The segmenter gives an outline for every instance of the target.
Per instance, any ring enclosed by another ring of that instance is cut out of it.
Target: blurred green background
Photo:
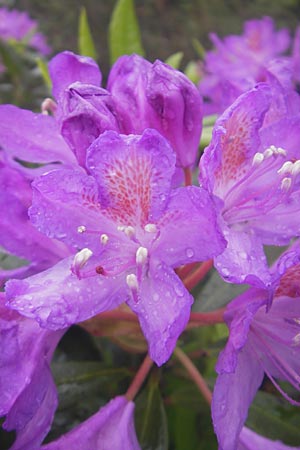
[[[210,45],[207,33],[214,31],[223,36],[231,33],[241,33],[243,21],[252,18],[259,18],[266,14],[273,17],[278,28],[288,26],[293,32],[300,18],[300,0],[229,0],[225,1],[213,0],[135,0],[136,11],[141,29],[143,44],[146,50],[146,56],[151,60],[158,58],[164,60],[171,54],[178,51],[184,51],[184,64],[197,56],[192,44],[193,37],[199,39],[207,49]],[[1,0],[0,5],[27,10],[31,16],[39,21],[41,29],[46,35],[54,53],[66,49],[77,51],[77,34],[79,12],[83,5],[86,9],[93,37],[97,46],[99,61],[104,77],[109,71],[109,62],[107,36],[108,25],[112,10],[116,2],[112,0],[51,0],[47,1],[35,0]]]

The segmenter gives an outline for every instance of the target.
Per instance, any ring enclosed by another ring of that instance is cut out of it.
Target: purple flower
[[[37,114],[9,105],[1,105],[0,110],[1,123],[0,152],[0,205],[5,214],[1,214],[0,221],[0,245],[8,252],[28,261],[28,265],[9,271],[0,271],[0,280],[4,280],[11,276],[25,277],[51,266],[70,253],[68,247],[57,241],[52,240],[38,232],[31,224],[28,217],[28,209],[31,204],[32,193],[31,181],[39,175],[55,167],[60,163],[66,166],[77,165],[75,157],[59,134],[57,125],[53,117]],[[40,167],[34,169],[26,167],[23,163],[39,163]]]
[[[286,445],[279,441],[270,440],[257,434],[248,428],[243,426],[239,439],[237,450],[299,450],[300,447],[291,447]]]
[[[27,449],[37,449],[49,430],[57,403],[56,389],[50,372],[49,365],[55,347],[65,330],[53,332],[40,328],[35,321],[28,319],[5,307],[4,293],[0,293],[0,330],[1,342],[0,365],[0,416],[7,416],[3,426],[6,430],[16,430],[16,439],[10,450]]]
[[[184,74],[174,69],[158,60],[151,64],[138,55],[120,57],[111,70],[108,81],[108,89],[116,100],[116,109],[120,119],[123,132],[128,133],[141,134],[145,128],[154,128],[167,138],[177,155],[177,166],[182,167],[189,167],[194,166],[197,156],[202,126],[202,100],[195,87]],[[139,117],[138,122],[135,117]]]
[[[0,38],[1,38],[7,41],[11,39],[27,43],[43,55],[48,55],[51,51],[50,47],[47,44],[45,38],[41,33],[37,32],[38,25],[36,21],[30,18],[28,14],[14,9],[12,11],[4,7],[0,9]]]
[[[64,74],[72,73],[74,62],[77,56],[68,52],[64,52],[55,57],[50,63],[50,72],[54,81],[54,95],[59,102],[58,111],[62,134],[77,156],[80,163],[84,165],[85,152],[94,139],[107,130],[114,130],[124,134],[140,134],[147,128],[153,128],[160,132],[171,144],[176,153],[178,167],[192,167],[196,161],[202,126],[202,101],[199,92],[184,74],[159,61],[153,64],[138,55],[122,56],[113,66],[109,76],[107,90],[99,87],[100,83],[95,77],[89,78],[85,75],[76,83],[67,85]],[[56,87],[57,83],[61,84],[61,73],[63,82],[58,94]]]
[[[140,450],[140,446],[137,440],[134,425],[134,403],[128,400],[123,396],[118,396],[112,400],[105,406],[101,408],[98,412],[81,424],[55,441],[42,446],[40,450],[66,450],[76,448],[82,450]]]
[[[228,245],[224,252],[215,258],[215,265],[225,280],[239,283],[243,282],[261,286],[270,284],[270,275],[263,249],[263,244],[272,245],[287,245],[290,239],[300,233],[300,206],[299,175],[300,171],[299,152],[300,127],[299,116],[281,118],[276,103],[282,104],[282,98],[276,97],[269,86],[262,84],[239,97],[231,107],[218,119],[214,128],[212,140],[200,161],[200,183],[221,202],[223,230]],[[268,125],[264,126],[264,121],[269,113]],[[276,119],[275,123],[269,123],[271,118]]]
[[[249,407],[257,391],[263,380],[264,373],[269,377],[280,392],[293,404],[298,404],[282,390],[276,379],[288,381],[293,387],[299,391],[300,372],[300,353],[299,344],[300,328],[299,324],[300,310],[300,295],[299,280],[300,266],[299,245],[282,255],[272,270],[272,282],[275,293],[273,303],[270,309],[266,309],[269,303],[269,294],[268,290],[252,288],[232,301],[227,307],[224,317],[230,329],[229,339],[225,348],[219,357],[216,370],[219,374],[215,385],[212,406],[212,413],[215,430],[221,450],[236,450],[238,438],[246,419]]]
[[[36,319],[42,326],[57,329],[89,318],[96,314],[115,307],[125,301],[138,316],[145,336],[148,342],[151,357],[160,365],[169,358],[178,337],[185,327],[188,320],[193,299],[175,273],[173,269],[185,263],[206,260],[224,250],[225,242],[218,229],[214,206],[206,191],[196,187],[180,188],[171,190],[171,181],[175,167],[175,155],[167,141],[154,130],[146,130],[142,136],[121,136],[111,130],[103,134],[89,147],[87,158],[88,175],[82,170],[56,170],[42,176],[33,183],[33,205],[30,211],[31,220],[38,229],[52,238],[56,238],[79,250],[75,256],[63,260],[51,269],[22,281],[13,280],[7,283],[7,294],[10,306],[26,316]]]
[[[206,53],[202,70],[204,74],[199,86],[201,94],[209,101],[205,106],[205,114],[220,113],[234,101],[238,96],[252,88],[259,82],[266,81],[268,72],[272,73],[282,82],[291,84],[292,70],[292,59],[282,56],[290,44],[289,32],[286,28],[279,31],[274,31],[274,23],[270,17],[265,17],[259,20],[246,21],[242,36],[232,35],[225,37],[223,41],[213,32],[210,37],[214,45],[214,49]]]

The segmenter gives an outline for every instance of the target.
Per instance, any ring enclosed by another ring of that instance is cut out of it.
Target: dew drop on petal
[[[158,293],[154,293],[153,295],[153,299],[156,303],[159,299],[159,294]]]
[[[187,248],[186,251],[186,255],[188,258],[192,258],[194,256],[194,252],[193,249],[189,248]]]

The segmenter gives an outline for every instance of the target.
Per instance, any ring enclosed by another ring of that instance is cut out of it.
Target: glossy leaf
[[[79,21],[78,45],[80,55],[88,56],[94,59],[97,59],[97,54],[95,46],[90,29],[87,17],[86,9],[83,7],[81,10]]]
[[[136,53],[143,56],[145,52],[142,46],[139,27],[134,7],[133,0],[118,0],[112,15],[109,27],[109,37],[110,59],[112,65],[121,55]]]
[[[142,450],[168,450],[168,436],[167,419],[157,380],[154,375],[150,380],[147,386],[137,399],[135,417],[137,434]]]
[[[165,61],[165,63],[169,65],[175,69],[179,69],[180,65],[182,61],[183,56],[184,56],[183,52],[176,52],[168,57]]]

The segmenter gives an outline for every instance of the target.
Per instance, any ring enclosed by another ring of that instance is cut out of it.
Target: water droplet
[[[192,248],[187,248],[186,251],[186,255],[188,258],[192,258],[194,256],[194,252]]]
[[[159,294],[158,293],[154,293],[153,295],[153,299],[155,302],[159,300]]]

